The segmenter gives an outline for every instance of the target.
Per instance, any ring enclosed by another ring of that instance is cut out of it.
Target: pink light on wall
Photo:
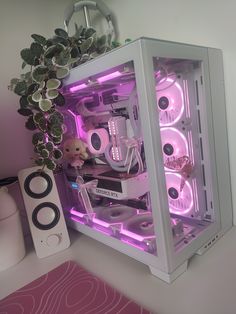
[[[85,88],[87,87],[87,84],[84,83],[79,85],[74,86],[69,89],[71,91],[69,92],[73,92],[72,93]]]
[[[122,73],[118,71],[116,71],[112,73],[98,78],[97,81],[100,83],[102,83],[109,80],[113,79],[122,75]]]

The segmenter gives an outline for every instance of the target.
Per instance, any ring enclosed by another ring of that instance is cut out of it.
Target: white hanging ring
[[[68,28],[72,15],[82,9],[84,10],[86,26],[89,27],[89,18],[87,9],[89,9],[98,10],[105,18],[108,24],[108,33],[111,37],[113,41],[117,39],[117,32],[115,28],[112,15],[109,9],[102,0],[95,0],[91,1],[87,0],[81,0],[79,1],[71,4],[66,8],[64,16],[64,27],[67,32],[68,32]]]

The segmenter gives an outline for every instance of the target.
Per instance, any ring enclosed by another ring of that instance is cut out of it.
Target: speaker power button
[[[61,241],[61,239],[60,235],[56,234],[51,234],[53,235],[48,236],[46,242],[49,247],[55,247],[59,245]]]

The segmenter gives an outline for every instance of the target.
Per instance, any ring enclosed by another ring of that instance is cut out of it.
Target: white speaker
[[[39,167],[33,167],[31,168],[23,169],[18,174],[20,186],[24,201],[30,228],[37,256],[40,258],[46,257],[69,247],[70,241],[63,213],[56,185],[53,172],[47,169],[42,171]]]

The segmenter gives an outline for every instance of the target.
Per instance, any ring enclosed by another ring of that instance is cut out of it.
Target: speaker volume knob
[[[61,239],[60,235],[56,234],[53,234],[48,236],[46,241],[48,246],[51,247],[55,247],[60,244],[61,240]]]

